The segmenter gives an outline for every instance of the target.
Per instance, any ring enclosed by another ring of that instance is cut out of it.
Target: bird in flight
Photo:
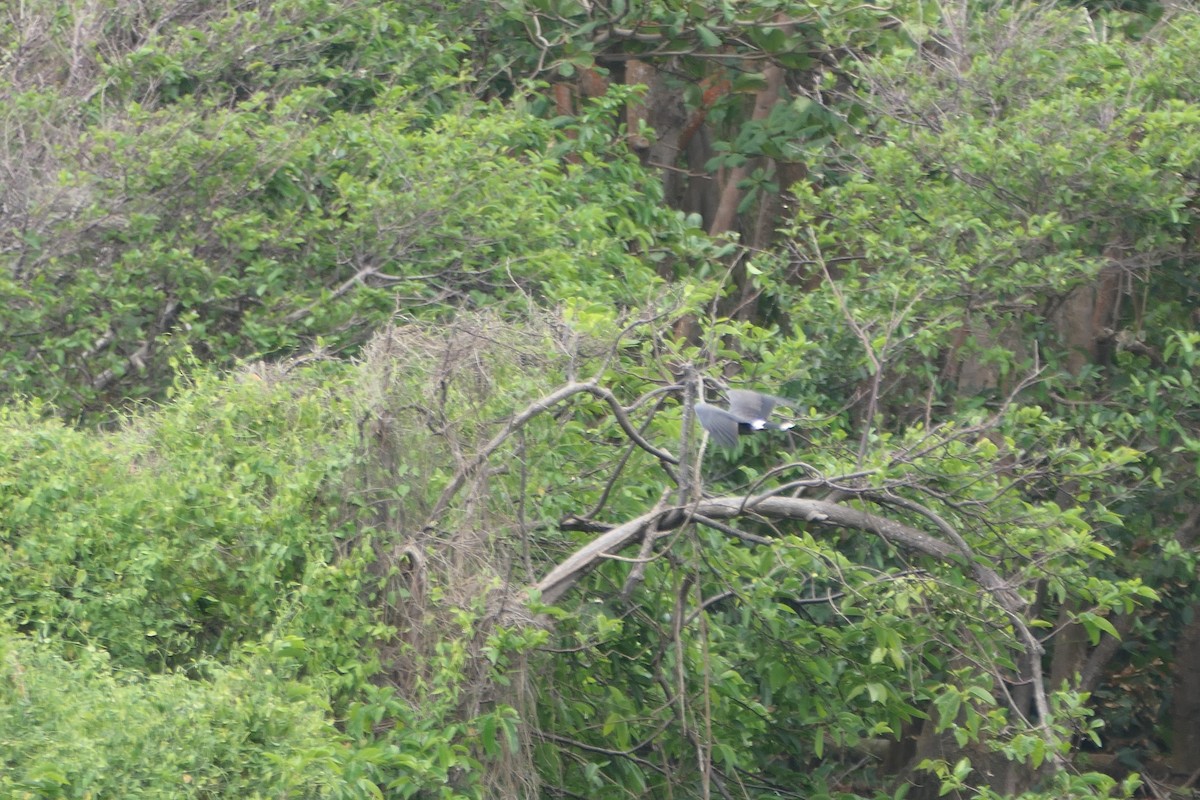
[[[785,399],[749,390],[729,390],[727,394],[729,401],[729,410],[701,402],[695,405],[695,412],[702,426],[719,445],[731,448],[736,445],[739,434],[746,435],[764,430],[787,430],[794,427],[794,423],[774,423],[768,419],[775,406],[791,404]]]

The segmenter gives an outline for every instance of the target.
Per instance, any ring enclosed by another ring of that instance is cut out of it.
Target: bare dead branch
[[[760,545],[772,544],[773,540],[769,538],[751,534],[719,521],[697,513],[693,513],[689,516],[694,521],[751,544]]]
[[[624,750],[619,750],[603,748],[543,731],[537,731],[534,735],[539,739],[564,745],[588,752],[596,753],[610,757],[616,757],[628,759],[640,765],[648,771],[655,772],[663,772],[660,766],[637,756],[638,747],[634,747]]]
[[[961,561],[964,557],[959,547],[915,528],[879,515],[821,500],[759,495],[749,497],[735,496],[704,499],[686,508],[657,508],[603,534],[582,547],[549,572],[533,587],[545,602],[554,603],[602,561],[604,554],[618,551],[632,542],[647,529],[676,526],[695,516],[718,520],[754,515],[777,519],[797,519],[825,526],[845,528],[871,533],[900,548],[942,560]],[[995,571],[984,565],[972,566],[974,576],[1004,610],[1013,616],[1021,606],[1020,600]]]
[[[1007,595],[1007,601],[1001,604],[1007,609],[1015,609],[1021,606],[1020,598],[1002,581],[996,582],[1000,577],[993,571],[979,563],[972,549],[953,526],[943,518],[927,507],[914,501],[888,493],[889,494],[865,494],[860,496],[873,501],[912,511],[929,520],[959,551],[971,569],[979,583],[990,592],[997,595],[1003,593]]]
[[[591,511],[584,515],[583,520],[592,520],[599,514],[607,503],[609,497],[619,478],[623,472],[630,458],[637,448],[636,444],[630,443],[614,468],[600,496]],[[653,420],[655,416],[662,406],[661,397],[659,402],[638,431],[643,434]]]
[[[659,537],[655,535],[657,531],[656,525],[654,530],[649,530],[643,537],[637,558],[626,579],[619,595],[623,600],[628,601],[639,584],[643,581],[647,564],[651,559],[651,555],[655,542]],[[664,490],[657,505],[662,505],[671,492],[669,488]]]
[[[632,424],[623,408],[612,392],[591,382],[569,384],[536,401],[508,421],[502,430],[470,461],[459,469],[439,497],[430,514],[427,526],[434,524],[448,508],[453,499],[470,477],[475,474],[511,435],[533,418],[576,394],[587,393],[606,401],[610,406],[619,424],[632,441],[644,450],[658,458],[666,471],[675,479],[669,465],[678,464],[678,459],[669,453],[656,447],[643,437]]]
[[[377,273],[379,268],[376,264],[361,269],[354,275],[335,288],[326,296],[319,297],[308,304],[287,314],[284,319],[286,324],[293,324],[306,317],[319,306],[338,299],[347,293],[356,286],[365,282],[368,278]]]
[[[124,370],[128,370],[129,367],[140,368],[144,367],[146,358],[150,355],[158,336],[167,330],[174,321],[178,313],[180,305],[179,300],[171,300],[161,312],[150,336],[132,353],[125,359]],[[119,377],[116,368],[108,368],[91,380],[91,387],[97,391],[103,391]]]
[[[556,602],[585,575],[601,561],[605,553],[618,551],[635,540],[665,513],[664,509],[656,508],[597,537],[564,560],[532,588],[539,592],[543,601],[549,603]]]

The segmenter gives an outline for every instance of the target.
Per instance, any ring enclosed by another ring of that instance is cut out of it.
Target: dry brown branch
[[[621,404],[610,391],[592,382],[582,382],[567,385],[536,401],[511,419],[497,435],[483,447],[475,457],[459,469],[439,497],[430,514],[428,525],[433,525],[443,514],[467,480],[478,471],[505,441],[531,419],[573,396],[582,393],[590,394],[607,402],[612,409],[615,417],[627,436],[642,449],[659,459],[666,470],[671,474],[670,465],[678,464],[678,459],[671,454],[654,446],[633,426]]]
[[[639,765],[649,773],[663,772],[661,767],[638,756],[637,752],[638,748],[634,747],[622,750],[603,748],[580,741],[542,731],[538,731],[534,736],[538,739],[563,745],[588,752],[597,753],[608,757],[625,758]]]
[[[749,533],[727,524],[694,512],[690,516],[692,520],[699,524],[719,531],[729,536],[753,545],[769,545],[774,541],[770,538]]]

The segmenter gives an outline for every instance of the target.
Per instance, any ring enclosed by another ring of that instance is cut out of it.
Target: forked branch
[[[634,427],[625,410],[612,392],[593,382],[589,381],[569,384],[536,401],[508,421],[500,432],[496,434],[472,460],[458,470],[440,495],[430,514],[429,524],[434,524],[445,512],[463,486],[513,434],[524,426],[529,420],[577,394],[590,394],[608,403],[618,423],[629,438],[639,447],[658,458],[665,470],[674,477],[670,467],[678,463],[678,459],[668,452],[654,446]]]

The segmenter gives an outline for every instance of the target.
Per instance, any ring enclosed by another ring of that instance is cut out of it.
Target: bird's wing
[[[764,420],[768,418],[777,402],[777,398],[751,390],[739,390],[735,389],[727,391],[731,414],[750,420]]]
[[[760,419],[767,419],[777,405],[795,409],[799,406],[798,402],[787,398],[744,389],[733,389],[726,391],[730,401],[730,411],[736,414],[744,414]]]
[[[696,403],[695,412],[702,426],[719,445],[731,448],[736,446],[738,439],[739,424],[745,421],[728,411],[705,403]]]

